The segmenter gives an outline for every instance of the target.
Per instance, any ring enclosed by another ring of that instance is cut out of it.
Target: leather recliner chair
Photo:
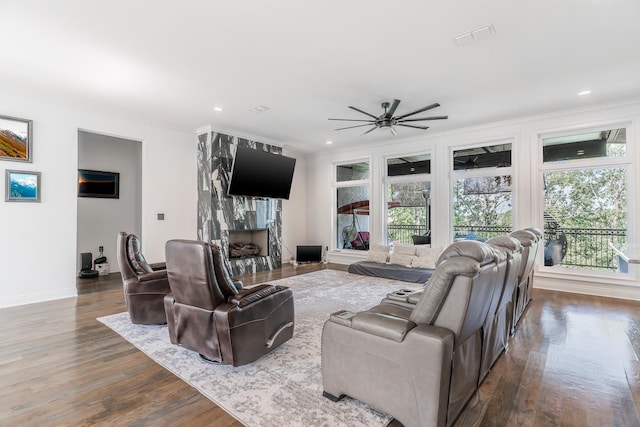
[[[137,324],[162,324],[167,323],[163,299],[170,291],[165,263],[148,263],[141,252],[140,245],[140,240],[136,235],[119,232],[117,239],[117,259],[122,279],[126,304],[132,323]]]
[[[536,236],[536,244],[533,256],[533,261],[532,266],[529,272],[526,291],[526,295],[527,303],[532,300],[533,286],[533,279],[535,268],[536,261],[540,253],[544,252],[544,235],[541,229],[537,227],[532,227],[524,229],[532,233]]]
[[[219,247],[201,241],[171,240],[165,244],[168,276],[171,292],[164,300],[167,317],[170,342],[196,352],[204,359],[208,361],[236,366],[243,365],[254,361],[293,337],[294,317],[294,304],[292,290],[286,287],[264,284],[238,290],[224,266],[224,260]]]
[[[539,242],[538,235],[530,229],[523,229],[512,232],[509,236],[518,240],[521,244],[523,248],[522,253],[522,260],[518,277],[518,285],[514,294],[513,305],[513,317],[511,334],[513,334],[517,325],[521,318],[524,312],[526,307],[531,300],[532,292],[532,279],[533,269],[538,250]]]
[[[346,394],[393,416],[406,427],[423,426],[450,426],[478,387],[482,348],[482,331],[496,287],[498,270],[495,251],[486,244],[475,241],[463,241],[452,244],[444,251],[434,272],[419,300],[414,307],[388,303],[382,303],[364,312],[354,313],[343,311],[333,313],[323,327],[321,359],[324,396],[337,401]]]
[[[494,311],[490,312],[483,328],[484,336],[482,365],[480,379],[484,378],[500,355],[508,348],[508,339],[512,328],[513,314],[513,296],[518,284],[518,274],[522,260],[522,246],[517,239],[507,236],[500,236],[487,240],[485,243],[491,246],[496,250],[504,253],[506,257],[506,270],[504,274],[504,282]]]

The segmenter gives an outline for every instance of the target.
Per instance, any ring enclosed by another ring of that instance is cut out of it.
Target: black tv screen
[[[297,246],[296,251],[296,262],[299,263],[322,262],[322,245],[303,245],[301,246]]]
[[[109,198],[119,199],[119,173],[115,172],[109,172],[90,170],[78,169],[78,197]]]
[[[289,198],[296,160],[293,158],[271,153],[261,150],[238,146],[233,163],[228,192],[230,196],[240,196],[285,199]]]

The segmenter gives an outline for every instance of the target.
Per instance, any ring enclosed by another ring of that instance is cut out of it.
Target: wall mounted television
[[[295,168],[296,159],[289,157],[246,147],[238,146],[234,157],[228,191],[229,196],[241,196],[261,198],[289,199],[292,181]]]
[[[119,173],[115,172],[96,171],[94,170],[78,169],[78,197],[101,198],[110,198],[119,199]]]
[[[296,263],[305,263],[322,262],[322,245],[302,245],[296,247]]]

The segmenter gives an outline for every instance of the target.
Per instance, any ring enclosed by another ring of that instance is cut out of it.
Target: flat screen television
[[[322,262],[322,245],[303,245],[301,246],[297,246],[296,251],[296,263],[305,263]]]
[[[234,158],[228,191],[228,195],[264,198],[289,199],[296,159],[281,155],[271,153],[261,150],[238,146]]]
[[[91,170],[79,169],[78,172],[78,197],[107,198],[119,199],[119,173],[115,172],[108,172]]]

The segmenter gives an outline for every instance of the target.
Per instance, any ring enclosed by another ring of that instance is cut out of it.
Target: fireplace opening
[[[229,258],[235,259],[257,257],[269,256],[269,229],[245,229],[243,230],[229,230]]]

